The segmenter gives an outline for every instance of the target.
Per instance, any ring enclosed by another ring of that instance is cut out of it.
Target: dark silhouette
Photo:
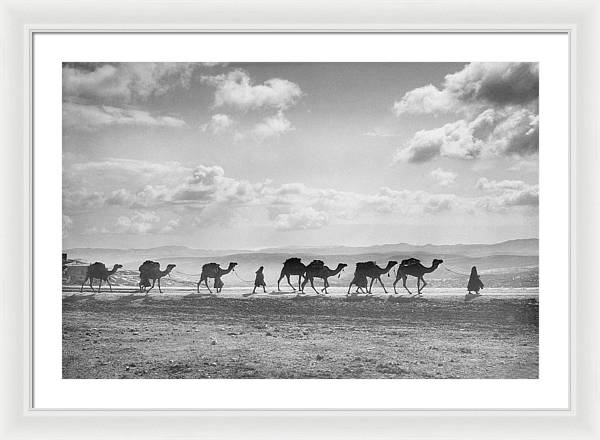
[[[422,265],[418,259],[414,258],[410,258],[402,261],[397,270],[396,279],[393,284],[394,288],[394,293],[397,294],[396,285],[400,279],[402,279],[404,288],[412,295],[412,293],[406,285],[406,280],[409,275],[417,278],[417,286],[418,294],[420,295],[422,290],[427,284],[423,278],[423,274],[434,272],[440,264],[444,261],[440,259],[434,259],[430,268],[428,268]]]
[[[301,286],[302,293],[307,283],[310,282],[311,286],[316,293],[320,293],[314,288],[314,278],[320,278],[324,280],[324,287],[320,290],[328,295],[327,288],[329,287],[328,278],[339,274],[348,265],[344,263],[339,263],[336,269],[331,269],[320,260],[313,260],[306,268],[304,276],[305,278]]]
[[[176,265],[174,264],[168,264],[164,271],[160,271],[160,263],[151,260],[147,260],[139,267],[140,275],[140,284],[139,282],[140,291],[146,293],[146,295],[153,289],[157,280],[158,280],[158,284],[159,292],[162,293],[160,279],[169,274]],[[150,284],[150,280],[152,280],[152,284]],[[149,290],[145,289],[149,287]]]
[[[368,293],[367,286],[368,283],[367,278],[367,272],[369,268],[376,264],[373,262],[359,262],[356,263],[354,275],[352,280],[348,288],[347,296],[348,294],[349,296],[352,285],[356,285],[357,288],[355,293]]]
[[[214,278],[215,280],[214,286],[217,293],[221,292],[223,285],[224,285],[221,279],[222,276],[227,274],[231,272],[235,267],[238,264],[234,262],[230,262],[227,269],[223,269],[216,263],[208,263],[203,265],[202,268],[200,279],[197,284],[197,293],[199,293],[199,288],[201,283],[204,282],[207,289],[208,289],[211,294],[212,292],[209,287],[207,282],[208,278]]]
[[[469,294],[471,294],[471,292],[475,292],[475,294],[479,294],[479,290],[484,288],[484,285],[480,279],[478,275],[477,270],[475,266],[473,266],[471,270],[471,272],[467,288]]]
[[[385,293],[388,293],[381,279],[381,275],[386,274],[397,264],[397,261],[390,260],[385,268],[380,268],[382,267],[377,266],[375,262],[369,262],[373,264],[366,265],[366,276],[371,279],[368,291],[370,295],[372,292],[372,287],[375,280],[378,280],[384,290]]]
[[[263,272],[264,268],[262,265],[255,273],[256,273],[256,275],[254,283],[254,288],[252,293],[254,294],[257,287],[261,287],[263,288],[263,292],[266,293],[266,285]]]
[[[94,263],[89,265],[87,269],[86,277],[83,282],[80,291],[82,293],[85,282],[89,279],[90,288],[94,291],[92,283],[93,279],[99,279],[98,294],[100,292],[102,281],[106,281],[108,283],[111,293],[112,291],[112,287],[109,278],[112,275],[119,269],[123,266],[119,264],[114,265],[112,270],[107,269],[104,263],[98,262]]]
[[[290,276],[295,275],[299,276],[298,280],[299,290],[301,290],[301,280],[306,270],[306,266],[302,263],[300,258],[290,258],[285,261],[277,284],[278,286],[278,291],[280,291],[280,282],[285,276],[288,283],[295,293],[296,290],[290,282]]]

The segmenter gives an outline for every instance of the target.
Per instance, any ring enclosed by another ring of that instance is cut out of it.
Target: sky
[[[334,245],[360,246],[404,242],[416,244],[491,243],[510,239],[538,237],[539,76],[537,63],[63,63],[63,247],[145,248],[172,244],[207,249],[259,249],[264,247]]]

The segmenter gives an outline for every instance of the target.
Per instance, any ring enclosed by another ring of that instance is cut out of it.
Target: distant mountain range
[[[278,254],[324,256],[332,256],[376,254],[387,255],[394,254],[411,255],[416,254],[439,255],[460,255],[466,257],[482,257],[495,255],[516,256],[538,256],[539,250],[539,239],[516,239],[493,244],[415,245],[406,243],[388,244],[358,247],[342,246],[320,246],[267,248],[256,250],[244,250],[240,249],[222,250],[195,249],[184,246],[164,246],[145,249],[85,248],[74,248],[65,250],[70,258],[82,259],[88,261],[104,260],[111,261],[142,261],[146,259],[154,259],[196,257],[194,258],[219,257],[249,254]]]

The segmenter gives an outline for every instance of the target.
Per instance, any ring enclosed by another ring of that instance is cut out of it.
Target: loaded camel
[[[94,291],[92,283],[93,279],[99,279],[98,294],[100,292],[102,281],[106,281],[108,283],[111,293],[112,291],[112,287],[109,278],[111,276],[119,269],[123,267],[123,266],[119,264],[115,264],[112,270],[107,269],[104,263],[98,262],[89,265],[87,269],[86,276],[81,286],[80,293],[82,293],[84,284],[89,280],[90,288]]]
[[[412,293],[406,285],[406,280],[409,275],[417,278],[417,294],[420,295],[422,290],[427,284],[423,278],[424,274],[430,273],[436,270],[439,265],[443,263],[443,260],[439,259],[433,259],[431,267],[424,267],[417,258],[410,258],[402,261],[397,270],[396,279],[393,284],[395,294],[397,294],[396,285],[400,279],[402,279],[404,288],[412,295]]]
[[[369,278],[371,278],[371,280],[368,291],[369,294],[372,294],[372,287],[375,280],[378,280],[386,294],[388,293],[381,279],[381,275],[387,274],[397,263],[397,261],[390,260],[385,268],[381,268],[374,263],[374,261],[372,265],[367,266],[366,275]]]
[[[158,280],[158,284],[159,292],[162,293],[161,286],[161,278],[169,274],[176,265],[174,264],[168,264],[165,270],[161,271],[160,268],[160,263],[149,260],[147,260],[139,267],[140,275],[140,284],[139,282],[140,291],[146,293],[146,295],[153,289],[157,280]],[[146,292],[147,287],[151,287]],[[152,284],[150,284],[150,280],[152,280]]]
[[[339,263],[336,269],[331,269],[320,260],[313,260],[306,268],[304,276],[305,278],[301,286],[301,291],[304,292],[304,288],[309,281],[311,286],[318,295],[320,293],[315,288],[313,283],[315,278],[320,278],[324,280],[324,286],[321,291],[328,295],[327,287],[329,287],[328,278],[338,275],[348,264],[343,263]]]
[[[383,288],[385,293],[387,293],[387,291],[381,280],[381,275],[388,273],[398,262],[392,260],[388,262],[385,268],[380,268],[374,261],[366,262],[357,262],[353,280],[350,283],[347,294],[349,296],[352,285],[357,285],[357,292],[362,293],[364,288],[365,293],[371,294],[372,286],[375,280],[378,280]],[[371,279],[370,285],[367,288],[367,277]]]
[[[296,290],[290,282],[290,276],[295,275],[299,276],[298,281],[299,289],[297,290],[302,290],[301,285],[300,286],[302,276],[305,274],[307,266],[302,263],[300,258],[290,258],[285,261],[278,280],[278,291],[280,291],[280,282],[285,276],[288,283],[295,293]]]
[[[231,272],[235,267],[238,264],[234,262],[230,262],[228,268],[226,269],[221,268],[217,263],[208,263],[203,265],[202,268],[200,279],[197,284],[197,293],[199,293],[200,284],[204,282],[206,287],[212,295],[212,292],[208,284],[208,279],[213,277],[214,281],[214,286],[217,293],[221,292],[223,285],[224,285],[221,279],[222,276],[227,274]]]

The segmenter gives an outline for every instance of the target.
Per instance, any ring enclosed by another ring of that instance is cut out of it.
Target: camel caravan
[[[373,286],[377,280],[387,295],[388,292],[381,277],[388,274],[395,267],[395,279],[393,283],[394,294],[398,294],[396,286],[401,279],[403,286],[409,294],[413,294],[405,284],[409,276],[417,278],[417,295],[421,295],[424,288],[427,284],[423,276],[434,271],[444,262],[440,259],[434,259],[430,267],[425,267],[417,258],[408,258],[399,262],[391,260],[383,267],[378,266],[374,261],[356,263],[354,274],[347,291],[346,296],[350,295],[352,286],[356,287],[354,294],[364,294],[371,295]],[[307,284],[318,294],[323,293],[328,294],[327,289],[330,285],[328,279],[332,277],[340,277],[342,272],[348,265],[340,262],[335,269],[331,269],[321,260],[314,260],[306,265],[298,257],[285,259],[277,284],[278,291],[281,291],[280,284],[284,277],[293,291],[303,295]],[[140,274],[139,291],[148,294],[158,283],[158,289],[161,294],[161,278],[168,276],[177,265],[169,263],[164,270],[160,270],[160,263],[147,259],[138,269]],[[235,270],[237,263],[231,261],[226,269],[222,268],[216,263],[208,263],[203,265],[196,289],[199,294],[202,283],[212,295],[209,279],[214,280],[213,286],[217,294],[225,287],[222,277]],[[81,287],[80,293],[88,279],[91,290],[95,292],[92,283],[94,279],[99,279],[98,293],[103,281],[107,282],[112,293],[112,286],[109,279],[122,266],[116,263],[111,271],[101,262],[96,262],[88,266],[86,277]],[[262,265],[256,272],[253,294],[258,286],[266,293],[266,285]],[[315,287],[314,282],[316,278],[322,280],[323,286],[319,292]],[[298,276],[298,289],[291,283],[291,277]]]

